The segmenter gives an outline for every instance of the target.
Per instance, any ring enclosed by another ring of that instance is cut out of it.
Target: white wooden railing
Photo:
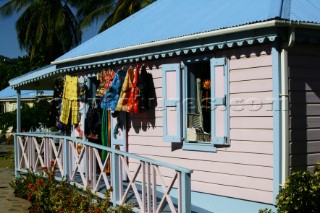
[[[57,169],[56,176],[57,180],[65,179],[81,188],[88,188],[100,197],[104,199],[104,192],[112,187],[111,201],[116,205],[121,205],[127,203],[134,204],[134,211],[152,213],[166,211],[186,213],[191,211],[191,176],[192,170],[168,164],[154,160],[96,144],[87,141],[54,134],[15,133],[15,171],[17,176],[29,170],[36,173],[41,172],[43,167],[49,167],[51,160]],[[104,162],[101,158],[101,151],[107,151],[107,156]],[[109,172],[105,171],[109,168]]]

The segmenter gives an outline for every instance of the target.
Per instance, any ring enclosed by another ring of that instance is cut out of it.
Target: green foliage
[[[4,89],[5,88],[9,85],[8,81],[16,77],[24,74],[30,71],[35,70],[48,64],[48,63],[43,56],[38,56],[38,57],[31,60],[29,56],[17,57],[19,58],[12,59],[2,56],[0,56],[0,71],[1,69],[0,76],[0,90]]]
[[[34,100],[33,105],[32,107],[25,103],[22,104],[21,113],[21,127],[24,131],[28,131],[31,129],[35,130],[41,126],[50,127],[49,119],[50,109],[51,111],[51,106],[47,99],[43,99],[37,98],[39,99]],[[7,131],[9,127],[16,127],[16,110],[12,112],[1,113],[0,116],[0,122],[2,125],[2,129],[1,129],[3,132]]]
[[[16,111],[14,111],[12,112],[0,113],[0,123],[1,123],[0,127],[2,132],[5,133],[8,129],[10,127],[16,127]]]
[[[56,0],[21,1],[11,0],[0,7],[0,17],[9,17],[18,12],[22,12],[16,23],[16,28],[18,40],[20,47],[26,50],[31,59],[41,58],[42,57],[47,64],[80,43],[82,34],[80,27],[74,15],[68,5],[64,1]]]
[[[131,212],[131,206],[127,205],[114,207],[110,205],[110,191],[106,191],[106,199],[100,199],[88,189],[84,190],[80,190],[75,186],[69,184],[65,179],[59,182],[55,180],[55,175],[56,169],[53,165],[55,164],[52,160],[50,168],[44,167],[43,169],[43,173],[38,176],[30,172],[29,172],[24,176],[15,179],[11,184],[14,189],[14,193],[18,196],[27,199],[31,202],[30,212],[41,213],[50,213],[61,212],[70,213],[84,212],[88,213],[117,212],[127,213]]]
[[[313,173],[306,171],[301,171],[293,173],[287,180],[283,189],[281,189],[279,194],[277,197],[277,207],[279,212],[287,213],[304,212],[309,213],[313,213],[320,212],[320,163],[318,163]]]
[[[29,172],[19,177],[15,177],[13,181],[10,184],[10,185],[14,190],[14,194],[18,197],[26,199],[28,198],[28,195],[30,191],[30,188],[27,186],[30,186],[30,184],[34,185],[38,179],[38,177],[32,173],[33,172],[27,171]]]
[[[30,112],[29,117],[27,114],[25,118],[23,118],[23,122],[26,122],[26,120],[31,120],[30,125],[32,127],[35,129],[35,128],[39,128],[42,123],[43,126],[50,127],[49,122],[49,117],[51,109],[51,105],[49,101],[47,99],[43,98],[39,98],[34,101],[34,103],[33,107],[30,108]],[[23,113],[22,111],[22,115],[23,117]],[[27,126],[26,129],[28,129]]]
[[[77,16],[80,21],[81,27],[82,28],[90,27],[89,26],[99,20],[103,20],[104,21],[102,25],[99,30],[99,33],[107,29],[121,21],[126,18],[150,4],[156,0],[134,0],[136,1],[128,0],[119,0],[115,1],[111,0],[93,1],[85,1],[69,0],[68,2],[73,6],[77,8]]]
[[[275,213],[270,209],[264,208],[266,209],[261,209],[260,208],[259,213]]]

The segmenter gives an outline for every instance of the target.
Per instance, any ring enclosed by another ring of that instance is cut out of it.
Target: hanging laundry
[[[99,139],[101,138],[101,134],[102,116],[102,108],[101,110],[100,105],[97,104],[95,98],[92,102],[92,105],[90,106],[86,115],[85,124],[85,133],[87,138],[94,139]]]
[[[86,102],[87,84],[86,86],[87,78],[82,76],[78,78],[79,98],[80,102]]]
[[[111,115],[110,111],[111,110],[103,109],[102,121],[101,132],[101,141],[103,146],[110,147],[111,143],[111,133],[110,135],[111,129],[111,119],[110,115]],[[102,151],[102,159],[103,161],[106,159],[107,155],[107,151],[103,150]]]
[[[132,86],[134,76],[133,67],[130,66],[128,70],[127,71],[122,87],[119,99],[117,104],[116,111],[127,111],[128,105],[127,107],[128,101],[128,99],[130,95],[130,93]]]
[[[110,135],[111,127],[111,116],[110,118],[111,111],[115,111],[119,98],[119,97],[124,79],[126,75],[126,72],[122,70],[118,70],[115,76],[114,77],[111,85],[104,96],[101,102],[101,107],[103,110],[102,120],[101,135],[102,144],[105,146],[110,147],[111,141],[111,133]],[[102,160],[106,160],[107,153],[106,151],[102,151]]]
[[[153,79],[151,74],[147,72],[145,66],[142,66],[140,72],[138,84],[139,92],[139,111],[142,112],[147,110],[148,109],[149,109],[151,102],[153,102],[155,98],[156,100],[155,89],[153,83]]]
[[[70,116],[70,109],[71,111],[71,124],[77,124],[78,122],[78,104],[77,100],[78,96],[77,91],[77,86],[78,78],[77,76],[73,77],[67,75],[65,79],[63,95],[62,100],[62,106],[61,110],[60,121],[65,124],[68,124],[69,114]]]
[[[136,66],[136,67],[133,74],[132,88],[131,88],[129,97],[128,102],[127,108],[127,112],[139,113],[139,88],[137,87],[139,76],[139,66]]]
[[[116,73],[115,77],[114,77],[111,85],[107,91],[104,95],[102,100],[101,103],[101,108],[106,109],[110,109],[112,112],[115,111],[119,98],[119,97],[124,79],[126,75],[126,71],[120,70],[119,69]]]
[[[100,82],[99,87],[97,90],[96,95],[98,97],[103,97],[104,95],[111,85],[114,77],[116,73],[113,70],[109,69],[107,70],[103,70],[102,72],[98,73],[97,78]]]

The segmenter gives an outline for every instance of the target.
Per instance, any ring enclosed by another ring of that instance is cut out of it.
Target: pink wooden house
[[[134,200],[136,212],[255,212],[262,208],[274,208],[276,195],[290,173],[297,170],[311,170],[320,158],[320,95],[319,91],[320,73],[320,2],[316,0],[266,0],[262,1],[246,0],[159,0],[53,61],[52,65],[10,81],[11,86],[18,91],[29,89],[52,89],[53,79],[67,74],[84,75],[88,78],[88,87],[95,89],[94,79],[96,73],[102,69],[111,68],[115,70],[131,66],[144,65],[152,83],[150,89],[155,95],[148,110],[137,114],[122,112],[112,120],[111,132],[114,132],[116,122],[120,120],[125,125],[111,137],[111,148],[93,144],[90,140],[52,134],[16,133],[16,175],[30,168],[36,171],[38,165],[44,165],[54,158],[61,175],[83,187],[90,187],[96,193],[100,193],[99,188],[113,186],[112,202],[116,205]],[[108,150],[108,156],[105,162],[101,161],[98,150]],[[109,161],[111,168],[110,175],[102,172]],[[36,137],[42,137],[42,142],[37,144]],[[80,143],[82,147],[78,153],[76,148]]]

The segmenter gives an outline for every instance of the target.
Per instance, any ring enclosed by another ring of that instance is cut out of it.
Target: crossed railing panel
[[[54,163],[53,166],[56,166],[58,170],[61,174],[61,176],[64,176],[62,161],[62,143],[61,139],[56,145],[53,139],[47,138],[39,138],[28,136],[17,137],[17,142],[20,149],[19,151],[22,157],[19,160],[19,168],[24,168],[34,172],[38,172],[42,170],[43,167],[49,167],[52,159]]]
[[[179,172],[175,171],[171,174],[169,178],[164,176],[161,172],[159,166],[153,164],[148,162],[140,161],[136,167],[130,169],[128,165],[132,166],[133,163],[129,164],[126,159],[122,155],[120,158],[129,182],[123,193],[120,194],[120,204],[124,204],[128,197],[131,188],[138,203],[139,208],[144,212],[161,212],[165,206],[166,201],[172,213],[173,212],[180,212],[181,207],[181,203],[179,203],[175,206],[171,196],[170,192],[173,188],[174,184],[180,186]],[[159,191],[161,191],[161,195],[159,195]],[[158,189],[160,186],[161,190]],[[164,179],[168,179],[167,181]],[[140,189],[139,191],[138,186]]]
[[[42,167],[49,167],[51,162],[57,168],[56,179],[64,178],[82,188],[88,188],[94,193],[103,198],[106,190],[112,191],[111,196],[111,200],[115,205],[120,204],[131,203],[137,211],[149,213],[159,213],[163,211],[176,212],[191,212],[191,170],[157,161],[117,150],[74,138],[63,136],[45,134],[17,133],[15,136],[15,163],[16,175],[27,170],[34,172],[41,172]],[[101,154],[103,150],[107,152],[105,159],[102,159]]]

